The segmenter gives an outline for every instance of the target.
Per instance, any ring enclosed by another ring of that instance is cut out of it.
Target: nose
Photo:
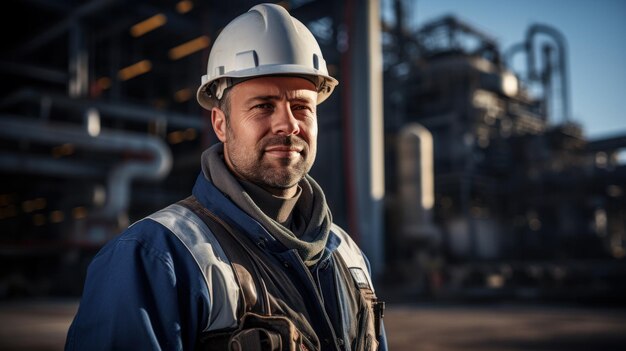
[[[272,116],[272,127],[274,134],[281,135],[296,135],[300,133],[299,122],[295,117],[288,104],[280,104],[280,106],[276,108],[274,116]]]

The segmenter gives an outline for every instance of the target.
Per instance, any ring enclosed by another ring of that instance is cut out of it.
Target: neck
[[[264,188],[256,184],[241,179],[239,182],[248,195],[257,206],[269,217],[289,229],[291,229],[291,225],[292,215],[296,207],[296,205],[300,197],[302,189],[299,187],[296,188],[296,193],[291,197],[284,197],[275,195],[269,192]]]
[[[287,199],[291,198],[295,196],[297,192],[297,185],[287,188],[277,188],[265,186],[260,184],[255,184],[258,186],[262,188],[271,194],[276,197]]]

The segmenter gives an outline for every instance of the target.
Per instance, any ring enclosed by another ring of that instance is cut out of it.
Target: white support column
[[[356,223],[358,228],[358,242],[370,261],[374,275],[381,273],[384,267],[384,209],[383,202],[385,190],[384,177],[384,151],[382,51],[380,17],[380,5],[378,0],[355,0],[350,42],[350,91],[351,121],[353,147],[355,186]]]

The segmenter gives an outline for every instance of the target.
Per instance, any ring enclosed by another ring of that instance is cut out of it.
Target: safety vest
[[[334,342],[321,344],[314,326],[320,326],[320,319],[332,328],[324,307],[318,285],[307,267],[299,260],[301,267],[292,267],[279,256],[273,255],[264,250],[261,243],[253,242],[249,237],[215,215],[192,196],[163,211],[174,210],[196,229],[205,225],[204,230],[195,230],[191,236],[177,224],[178,230],[171,230],[186,246],[204,274],[209,286],[212,280],[210,275],[215,273],[215,261],[207,258],[207,247],[199,242],[212,242],[211,250],[222,250],[228,260],[229,270],[222,269],[219,274],[233,274],[225,279],[234,282],[234,286],[226,287],[229,291],[225,292],[222,287],[209,287],[209,290],[222,289],[218,293],[225,297],[223,309],[234,311],[235,326],[229,325],[222,320],[219,328],[210,328],[204,331],[200,337],[199,350],[259,351],[272,350],[288,351],[302,350],[315,351],[324,349],[366,351],[377,350],[381,329],[384,302],[378,301],[372,287],[369,275],[360,251],[347,235],[333,225],[333,230],[342,236],[342,243],[331,255],[339,278],[337,284],[343,284],[347,293],[342,299],[346,313],[354,317],[346,332],[348,336],[347,345],[343,338],[335,338]],[[173,223],[164,223],[164,218],[173,218],[156,212],[151,218],[171,228]],[[292,270],[304,271],[307,279],[297,280]],[[213,320],[218,321],[221,317],[215,316]],[[235,290],[236,301],[232,298]],[[297,256],[296,250],[290,253]]]

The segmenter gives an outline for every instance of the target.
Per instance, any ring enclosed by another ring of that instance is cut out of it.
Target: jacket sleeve
[[[202,308],[191,308],[192,303],[198,304],[198,297],[179,276],[175,269],[171,253],[148,245],[138,237],[130,235],[123,236],[107,245],[94,259],[89,267],[82,300],[78,311],[68,333],[65,350],[188,350],[194,348],[195,339],[199,331]]]

